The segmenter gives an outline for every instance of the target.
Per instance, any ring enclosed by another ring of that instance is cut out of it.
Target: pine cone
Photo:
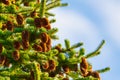
[[[22,25],[24,23],[24,19],[22,15],[18,14],[16,17],[16,22],[17,20],[18,25]]]

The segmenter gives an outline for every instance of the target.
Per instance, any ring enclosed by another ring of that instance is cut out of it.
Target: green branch
[[[44,17],[46,8],[46,0],[41,0],[40,7],[40,16],[41,18]]]
[[[98,70],[96,70],[97,72],[102,73],[109,71],[111,69],[108,67]]]
[[[95,51],[86,55],[86,56],[84,57],[89,58],[96,56],[100,54],[100,50],[103,46],[105,44],[105,40],[103,40]]]

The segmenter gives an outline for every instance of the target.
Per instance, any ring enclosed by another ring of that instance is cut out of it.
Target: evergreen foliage
[[[87,59],[95,56],[100,54],[100,50],[103,45],[106,42],[103,40],[96,50],[88,54],[85,53],[85,49],[81,47],[84,44],[81,42],[79,42],[73,45],[71,45],[69,40],[67,38],[65,41],[65,48],[64,46],[63,48],[61,44],[57,44],[54,46],[50,45],[52,44],[52,40],[57,39],[58,39],[56,32],[59,30],[56,28],[52,28],[51,24],[55,22],[57,20],[53,19],[49,20],[49,17],[54,16],[56,15],[48,11],[54,8],[66,6],[69,4],[65,3],[61,3],[61,0],[0,0],[0,80],[68,80],[71,78],[74,80],[100,80],[100,76],[99,73],[105,72],[109,70],[111,68],[107,67],[106,68],[99,70],[93,70],[92,68],[92,64],[88,63]],[[79,51],[76,50],[76,48],[79,48]]]

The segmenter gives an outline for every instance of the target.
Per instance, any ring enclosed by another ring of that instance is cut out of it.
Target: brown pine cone
[[[14,48],[18,50],[20,49],[20,45],[21,46],[19,41],[14,41]]]
[[[82,61],[80,64],[80,69],[83,75],[86,75],[87,74],[88,64],[87,60],[83,57],[82,58],[81,57]]]
[[[41,33],[40,36],[42,42],[47,43],[48,41],[48,34],[44,32],[45,33]]]
[[[6,4],[4,5],[9,5],[10,4],[10,0],[2,0],[2,3]]]
[[[49,25],[49,21],[48,18],[42,18],[41,21],[41,25],[45,27],[45,26]]]
[[[41,18],[35,18],[34,21],[34,23],[37,28],[41,28],[42,27],[41,22]]]
[[[50,36],[46,37],[48,38],[48,41],[46,43],[47,45],[51,45],[52,42]]]
[[[40,51],[41,52],[42,51],[42,47],[40,45],[34,44],[33,47],[36,51]]]
[[[24,19],[22,15],[18,14],[16,17],[16,22],[17,20],[18,25],[22,25],[24,23]]]
[[[30,36],[29,32],[26,30],[25,29],[22,33],[22,40],[24,41],[28,41]]]
[[[7,26],[7,30],[13,31],[14,26],[12,22],[11,21],[7,21],[6,26]]]
[[[69,73],[70,69],[68,65],[63,65],[62,67],[65,73]]]
[[[50,60],[48,61],[49,65],[49,68],[48,69],[50,72],[55,71],[56,67],[55,61],[54,60]]]
[[[36,16],[37,14],[35,10],[34,11],[30,13],[30,15],[32,18]]]
[[[42,48],[42,52],[46,52],[47,50],[47,48],[46,43],[42,43],[44,42],[40,43],[40,45]]]
[[[8,27],[7,26],[6,24],[2,24],[2,30],[4,30]]]
[[[20,59],[20,55],[19,50],[18,52],[17,50],[13,52],[12,55],[13,59],[16,61],[18,61]]]
[[[51,28],[51,25],[49,24],[43,27],[46,28],[48,30],[52,29]]]
[[[51,51],[51,45],[46,45],[47,50],[46,51],[47,53],[50,49]]]
[[[28,49],[29,47],[29,41],[22,41],[22,45],[24,50]]]

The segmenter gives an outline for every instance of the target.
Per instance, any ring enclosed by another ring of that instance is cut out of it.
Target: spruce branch
[[[45,14],[48,16],[55,16],[55,14],[47,12]]]
[[[38,63],[34,62],[33,63],[33,68],[34,76],[34,80],[41,80],[40,76],[41,74],[40,69],[40,65]]]
[[[46,8],[46,0],[41,0],[40,9],[40,16],[41,18],[44,17],[45,12]]]
[[[108,67],[98,70],[96,70],[97,72],[102,73],[109,71],[110,71],[110,67]]]
[[[52,41],[58,39],[58,36],[55,34],[58,32],[58,28],[53,28],[51,24],[55,22],[57,20],[53,18],[50,18],[55,16],[55,14],[48,11],[50,10],[57,7],[63,7],[69,5],[66,3],[61,3],[62,0],[10,0],[3,0],[1,1],[0,2],[0,80],[69,80],[70,77],[75,80],[100,80],[99,72],[100,73],[105,72],[111,69],[108,67],[105,68],[100,70],[93,71],[92,68],[92,64],[90,64],[87,60],[87,58],[93,57],[97,55],[101,52],[100,50],[105,42],[104,39],[101,43],[96,50],[89,54],[85,55],[85,49],[80,47],[84,44],[81,42],[71,45],[70,41],[67,39],[64,40],[65,44],[65,48],[62,47],[62,44],[52,45]],[[77,48],[80,48],[78,51],[77,52]]]
[[[105,44],[105,40],[103,40],[100,44],[96,50],[91,53],[90,53],[85,56],[86,58],[90,58],[96,56],[100,54],[100,50],[103,46]]]
[[[61,3],[60,1],[62,0],[57,0],[55,1],[50,3],[46,5],[47,7],[46,6],[46,11],[47,11],[56,7],[58,7],[62,4]]]

